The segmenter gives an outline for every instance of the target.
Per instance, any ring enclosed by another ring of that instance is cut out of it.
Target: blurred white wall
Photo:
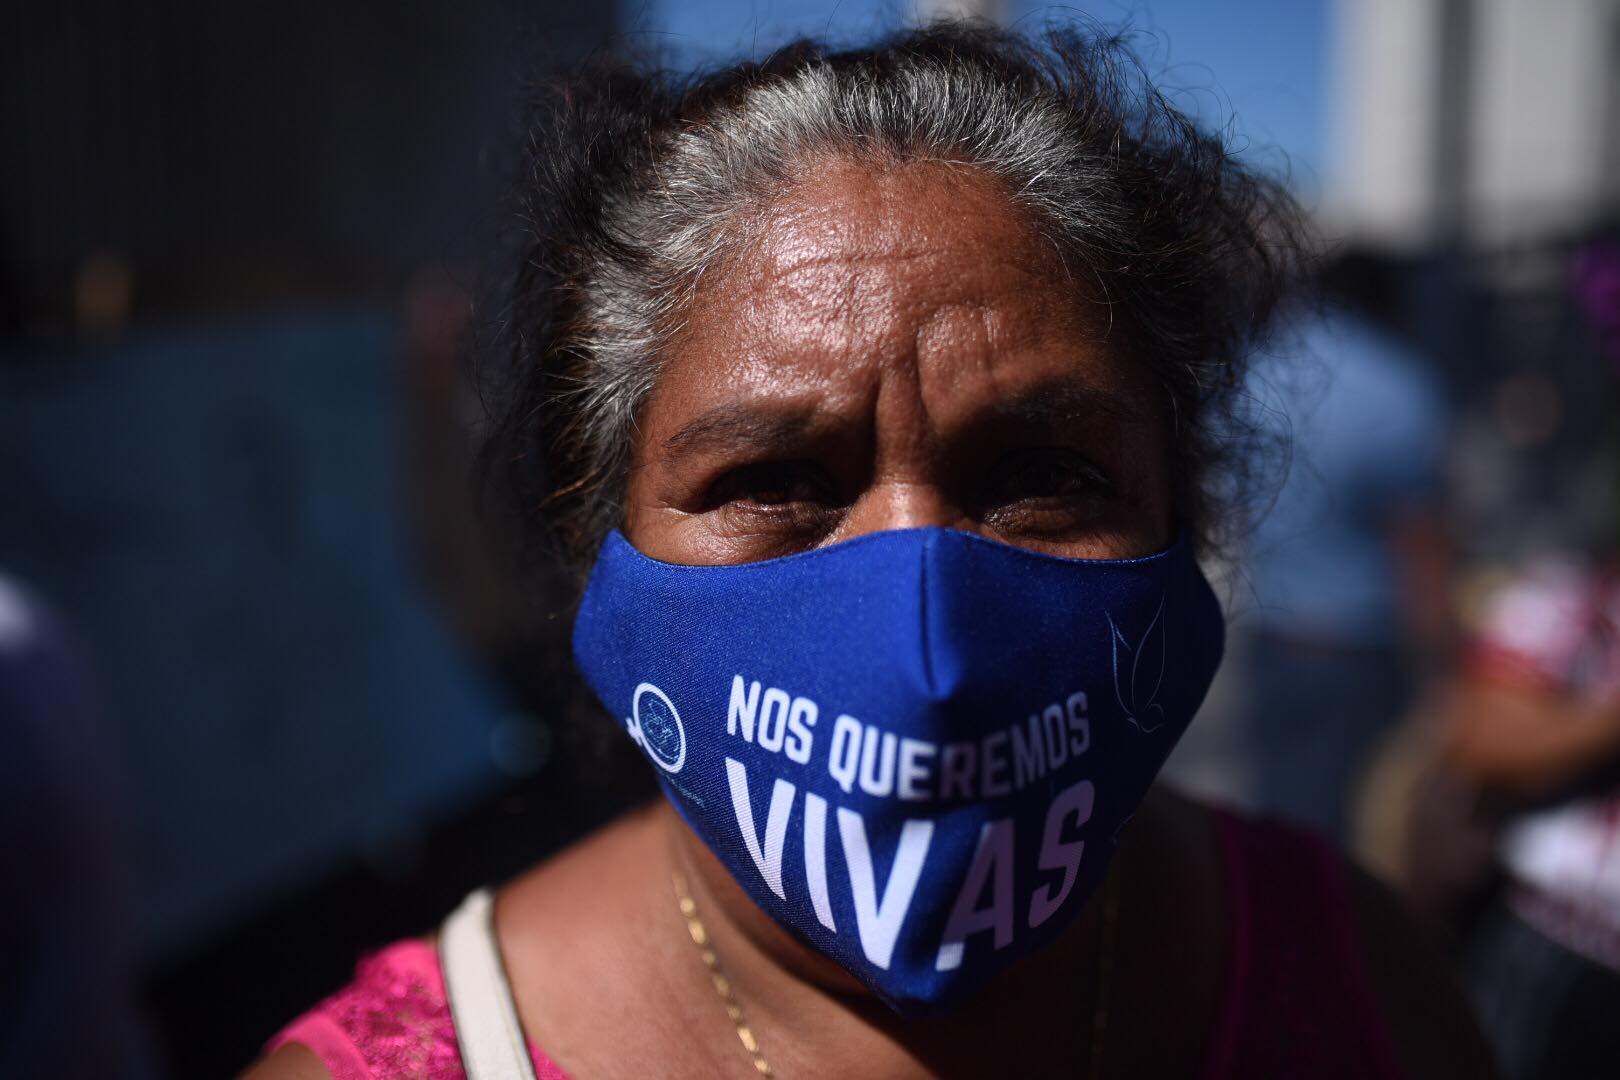
[[[925,25],[933,21],[944,19],[977,18],[998,22],[1006,21],[1010,6],[1007,0],[915,0],[913,15],[915,22]]]
[[[1435,141],[1440,122],[1441,0],[1336,0],[1330,25],[1330,79],[1327,168],[1322,211],[1331,232],[1348,232],[1383,247],[1416,248],[1432,243],[1436,229],[1438,194]]]
[[[1331,231],[1396,250],[1419,250],[1453,233],[1468,246],[1493,248],[1581,227],[1620,207],[1620,0],[1335,0],[1327,182],[1322,211]]]
[[[1615,0],[1475,0],[1476,15],[1467,192],[1472,233],[1488,246],[1576,227],[1615,206],[1620,180],[1611,174],[1620,94],[1620,3]]]

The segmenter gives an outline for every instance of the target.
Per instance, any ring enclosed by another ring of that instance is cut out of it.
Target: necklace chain
[[[741,1043],[750,1056],[754,1068],[761,1077],[771,1078],[775,1075],[761,1052],[757,1039],[747,1023],[733,985],[723,969],[684,878],[679,871],[671,871],[672,883],[680,912],[686,922],[690,937],[698,951]]]
[[[677,870],[671,870],[671,880],[679,910],[687,925],[687,929],[742,1045],[750,1056],[754,1068],[761,1077],[770,1078],[776,1076],[762,1054],[757,1038],[747,1023],[733,984],[724,971],[683,875]],[[1108,1025],[1113,962],[1113,951],[1118,915],[1118,872],[1104,886],[1103,926],[1099,947],[1096,988],[1090,1045],[1089,1076],[1094,1080],[1102,1075],[1104,1044]]]

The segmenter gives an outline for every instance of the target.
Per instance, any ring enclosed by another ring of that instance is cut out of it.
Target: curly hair
[[[1231,531],[1255,426],[1244,418],[1244,372],[1296,270],[1304,236],[1297,208],[1279,183],[1238,161],[1220,136],[1202,131],[1156,88],[1124,37],[1057,29],[1038,39],[958,22],[905,32],[866,48],[835,52],[802,40],[768,58],[687,77],[620,64],[538,96],[531,106],[517,192],[519,228],[497,329],[504,376],[486,459],[515,501],[527,537],[547,543],[575,572],[587,569],[604,535],[619,522],[636,416],[658,375],[660,357],[702,276],[749,237],[771,205],[818,161],[834,154],[878,167],[924,159],[977,168],[997,179],[1062,257],[1072,280],[1107,301],[1113,347],[1151,368],[1172,419],[1172,477],[1178,518],[1201,546],[1219,545]]]

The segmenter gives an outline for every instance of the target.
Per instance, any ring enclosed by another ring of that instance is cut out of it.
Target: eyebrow
[[[1144,410],[1136,403],[1118,392],[1064,379],[1053,379],[1032,386],[1007,399],[995,403],[971,426],[979,426],[986,422],[1020,422],[1050,426],[1107,418],[1126,424],[1141,424],[1147,420]]]
[[[670,455],[709,451],[744,445],[782,446],[803,442],[819,426],[813,409],[801,407],[784,410],[737,405],[724,405],[708,411],[684,425],[664,441],[663,448]]]
[[[711,409],[681,427],[663,442],[663,449],[671,456],[731,450],[741,446],[777,448],[799,446],[826,433],[837,421],[806,404],[787,407],[728,404]],[[1141,408],[1117,392],[1063,379],[1055,379],[1037,384],[1005,400],[995,402],[968,423],[969,429],[1015,424],[1049,429],[1106,418],[1125,424],[1140,424],[1146,419]]]

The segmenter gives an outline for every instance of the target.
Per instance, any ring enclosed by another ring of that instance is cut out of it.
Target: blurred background
[[[1323,235],[1322,309],[1302,307],[1256,369],[1255,416],[1295,444],[1263,498],[1264,520],[1219,566],[1235,629],[1222,681],[1169,769],[1184,789],[1314,824],[1360,855],[1440,925],[1513,1076],[1588,1076],[1548,1047],[1620,1055],[1592,1034],[1620,996],[1620,170],[1620,0],[1150,0],[1091,4],[765,0],[204,3],[67,0],[6,7],[0,52],[0,554],[0,908],[6,922],[0,1075],[207,1077],[239,1070],[280,1024],[346,979],[358,952],[429,928],[470,887],[507,876],[647,794],[602,768],[562,721],[547,608],[513,572],[499,522],[481,514],[471,478],[483,410],[466,360],[476,291],[497,229],[521,87],[608,51],[656,53],[681,66],[761,54],[801,33],[847,43],[938,15],[967,12],[1029,30],[1075,20],[1127,27],[1164,89],[1252,161],[1285,173]]]

